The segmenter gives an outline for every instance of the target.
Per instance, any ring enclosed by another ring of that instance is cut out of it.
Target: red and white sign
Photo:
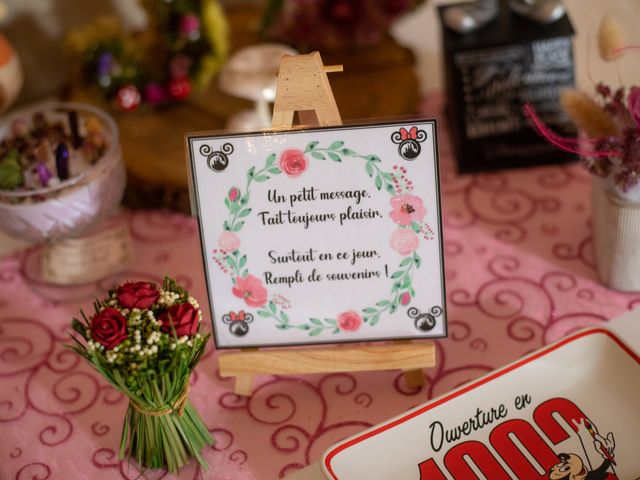
[[[391,478],[406,480],[480,479],[499,480],[560,480],[633,479],[640,477],[640,403],[640,357],[610,330],[595,328],[581,332],[451,393],[333,446],[324,456],[322,466],[326,477],[337,480],[387,480]]]

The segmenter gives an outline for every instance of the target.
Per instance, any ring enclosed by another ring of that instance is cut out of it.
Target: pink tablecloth
[[[450,338],[437,342],[438,367],[424,372],[427,383],[423,389],[407,390],[399,372],[381,372],[258,378],[252,399],[240,398],[231,393],[232,382],[217,375],[216,353],[210,350],[196,371],[191,397],[218,443],[204,454],[211,468],[204,475],[194,463],[185,468],[178,478],[237,479],[277,479],[319,458],[323,450],[338,440],[443,393],[585,325],[604,322],[640,303],[640,294],[622,294],[608,290],[596,281],[590,233],[589,177],[577,166],[541,168],[490,174],[456,176],[445,124],[441,131],[441,154],[443,166],[443,207],[446,243],[446,268]],[[117,460],[116,453],[126,401],[80,359],[63,347],[70,318],[91,302],[51,303],[34,294],[20,273],[28,253],[1,260],[0,265],[0,479],[138,479],[139,472],[133,465]],[[199,298],[206,298],[196,221],[181,215],[156,211],[127,214],[135,242],[135,261],[126,277],[160,280],[165,271],[175,276]],[[145,478],[170,478],[165,472],[145,472]]]

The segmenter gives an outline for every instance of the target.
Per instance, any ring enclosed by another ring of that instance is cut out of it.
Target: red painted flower
[[[406,256],[412,253],[419,245],[419,238],[412,230],[399,228],[392,233],[390,241],[390,246],[402,256]]]
[[[199,319],[198,310],[189,303],[184,303],[180,304],[175,304],[159,315],[158,320],[162,322],[160,330],[173,336],[173,329],[175,329],[175,333],[177,337],[186,336],[191,336],[196,334],[198,329],[198,323]]]
[[[401,295],[400,300],[401,305],[405,306],[409,304],[411,300],[411,296],[410,292],[405,292]]]
[[[128,282],[118,287],[116,292],[118,301],[124,308],[132,309],[133,308],[146,309],[155,303],[159,296],[159,292],[154,285],[148,282]]]
[[[123,342],[127,337],[127,320],[116,308],[106,308],[93,317],[90,323],[91,338],[102,345],[108,350],[112,349]]]
[[[228,198],[230,202],[234,202],[239,198],[240,194],[240,192],[238,188],[237,187],[233,187],[229,190],[228,194]]]
[[[341,330],[347,332],[354,332],[358,330],[362,324],[362,317],[356,312],[352,310],[349,310],[338,315],[337,320],[338,325]]]
[[[406,226],[410,225],[414,221],[421,221],[427,213],[427,211],[423,204],[422,199],[413,195],[396,195],[391,198],[391,204],[393,211],[389,214],[393,221],[399,225]]]
[[[307,160],[302,151],[295,149],[289,149],[291,150],[286,150],[282,153],[279,161],[279,165],[282,171],[293,178],[300,176],[307,169]]]
[[[260,279],[252,275],[249,275],[245,277],[237,277],[234,285],[232,289],[232,292],[236,297],[243,298],[246,304],[251,307],[261,307],[266,303],[268,294]]]

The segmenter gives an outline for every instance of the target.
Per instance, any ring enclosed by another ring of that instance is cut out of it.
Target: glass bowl
[[[30,124],[34,114],[42,112],[49,121],[66,118],[68,110],[76,110],[79,117],[94,116],[100,119],[105,129],[103,133],[107,143],[107,147],[103,155],[88,169],[82,173],[56,185],[30,191],[14,191],[0,190],[0,229],[13,237],[35,243],[47,241],[56,241],[78,236],[114,211],[121,201],[126,183],[126,173],[122,158],[117,126],[111,116],[97,108],[86,104],[67,102],[51,102],[32,106],[13,113],[0,121],[0,140],[10,134],[14,120],[22,118]]]

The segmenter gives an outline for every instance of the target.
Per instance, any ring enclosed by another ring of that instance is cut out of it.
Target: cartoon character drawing
[[[618,479],[613,468],[616,464],[614,459],[615,441],[614,436],[612,432],[608,433],[605,437],[601,436],[593,423],[586,419],[582,419],[580,422],[575,424],[579,427],[587,430],[593,440],[593,447],[603,459],[602,463],[596,468],[592,469],[586,452],[587,466],[579,455],[572,453],[562,453],[558,455],[560,462],[550,468],[549,475],[549,480],[613,480]]]

